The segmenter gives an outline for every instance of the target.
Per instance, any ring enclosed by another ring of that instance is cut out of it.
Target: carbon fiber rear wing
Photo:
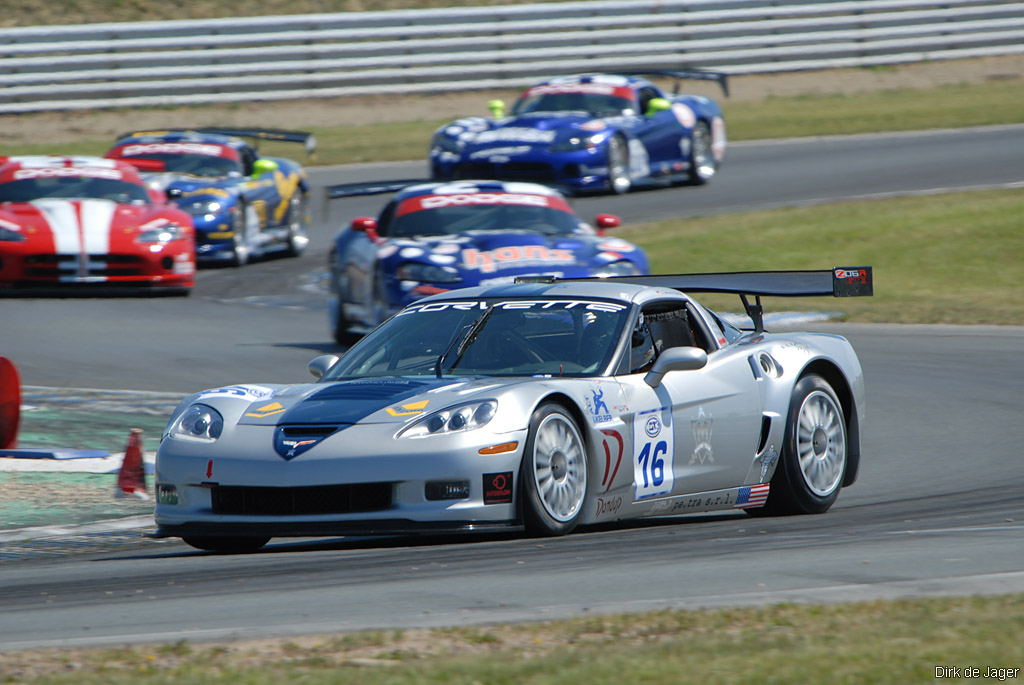
[[[304,145],[307,154],[311,156],[315,154],[317,143],[314,135],[310,132],[269,129],[202,128],[184,128],[180,129],[143,130],[122,134],[118,139],[126,137],[147,134],[155,134],[163,132],[191,132],[216,134],[261,140],[300,143]]]
[[[561,280],[596,280],[627,283],[653,287],[664,287],[686,292],[730,293],[739,295],[748,316],[752,319],[757,333],[763,332],[763,313],[760,298],[764,296],[785,297],[810,297],[821,296],[844,297],[873,296],[873,271],[871,266],[853,267],[836,267],[830,270],[738,272],[635,276],[621,276],[598,279],[556,279]],[[755,298],[753,304],[749,300],[750,296]]]

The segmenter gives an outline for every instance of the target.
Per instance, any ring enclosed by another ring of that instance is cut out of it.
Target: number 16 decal
[[[634,418],[634,446],[635,454],[633,459],[635,491],[635,499],[639,500],[672,492],[674,476],[673,462],[674,458],[673,432],[670,423],[670,413],[665,407],[654,410],[637,413]]]

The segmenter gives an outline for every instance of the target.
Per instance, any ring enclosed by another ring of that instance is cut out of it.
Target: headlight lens
[[[462,279],[455,267],[449,267],[413,262],[408,262],[399,266],[396,270],[396,277],[400,280],[437,283],[459,283]]]
[[[431,435],[439,435],[472,430],[484,426],[495,416],[497,408],[497,400],[484,400],[448,408],[431,414],[415,422],[401,432],[398,437],[423,437]]]
[[[461,151],[462,145],[459,140],[448,135],[443,130],[434,134],[431,143],[431,149],[436,151],[457,153]]]
[[[207,442],[212,442],[218,439],[222,432],[224,423],[223,418],[219,412],[210,406],[202,404],[193,404],[176,421],[169,432],[169,437]]]
[[[597,268],[590,274],[594,277],[599,277],[622,276],[639,275],[640,273],[635,264],[629,261],[624,260],[620,260]]]
[[[225,208],[221,201],[205,199],[204,200],[183,201],[177,204],[183,210],[194,216],[203,216],[207,214],[215,214],[221,211]]]
[[[26,240],[26,238],[22,233],[2,227],[0,227],[0,242],[21,242]]]
[[[601,134],[595,135],[575,135],[567,139],[553,143],[550,148],[553,151],[569,151],[596,148],[603,138]]]
[[[137,238],[139,242],[147,243],[168,242],[183,239],[187,236],[187,230],[183,227],[177,224],[169,224],[164,226],[142,232]]]

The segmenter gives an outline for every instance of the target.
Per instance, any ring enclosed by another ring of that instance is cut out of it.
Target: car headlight
[[[421,437],[446,434],[471,430],[484,426],[495,416],[497,408],[497,400],[483,400],[447,408],[433,413],[416,421],[399,433],[399,437]]]
[[[604,265],[593,270],[591,274],[592,277],[626,276],[639,275],[640,272],[634,263],[626,260],[620,260]]]
[[[459,282],[463,279],[454,267],[412,262],[407,262],[397,268],[395,273],[398,280],[437,283],[454,283]]]
[[[604,136],[600,134],[594,135],[575,135],[569,138],[554,143],[549,147],[553,151],[571,151],[596,148],[599,143],[603,140]]]
[[[0,227],[0,242],[21,242],[26,240],[26,237],[20,232],[2,227]]]
[[[176,204],[183,210],[194,216],[203,216],[209,214],[216,214],[226,208],[221,201],[217,200],[203,199],[189,201],[182,201]]]
[[[430,145],[431,151],[448,152],[456,153],[460,152],[463,146],[459,140],[448,135],[443,130],[434,134]]]
[[[139,234],[137,241],[145,243],[170,242],[170,241],[183,239],[187,237],[187,229],[177,224],[168,224],[161,227],[147,230]]]
[[[222,432],[224,424],[223,418],[217,410],[205,404],[193,404],[175,421],[168,433],[169,437],[188,440],[193,440],[205,442],[212,442],[218,439]]]

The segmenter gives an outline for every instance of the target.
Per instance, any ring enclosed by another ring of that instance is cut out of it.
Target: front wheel
[[[690,171],[687,183],[691,185],[703,185],[710,181],[717,172],[717,162],[713,152],[713,142],[709,125],[704,121],[698,121],[693,130],[691,137]]]
[[[286,254],[290,257],[298,257],[303,253],[310,242],[306,230],[307,198],[297,189],[289,203],[286,220],[286,224],[288,232]]]
[[[563,406],[555,403],[547,403],[539,407],[533,414],[520,472],[523,520],[528,532],[533,535],[554,536],[567,534],[576,527],[582,514],[587,486],[587,464],[585,446],[576,422]]]
[[[182,538],[184,542],[197,549],[222,553],[243,553],[259,551],[271,538],[267,536],[244,536],[240,537],[222,536],[187,536]]]
[[[828,510],[837,499],[845,473],[847,458],[847,435],[844,415],[835,391],[822,376],[811,374],[800,379],[792,392],[780,462],[772,478],[768,500],[762,512],[752,509],[750,513],[779,514],[803,514],[822,513]]]
[[[242,266],[249,262],[252,256],[252,244],[256,233],[259,229],[259,217],[254,208],[246,202],[240,201],[233,219],[233,252],[232,265],[238,267]]]
[[[624,194],[630,191],[631,185],[631,179],[629,173],[629,152],[627,144],[623,137],[615,134],[608,142],[607,154],[608,170],[608,182],[611,191],[616,194]]]

